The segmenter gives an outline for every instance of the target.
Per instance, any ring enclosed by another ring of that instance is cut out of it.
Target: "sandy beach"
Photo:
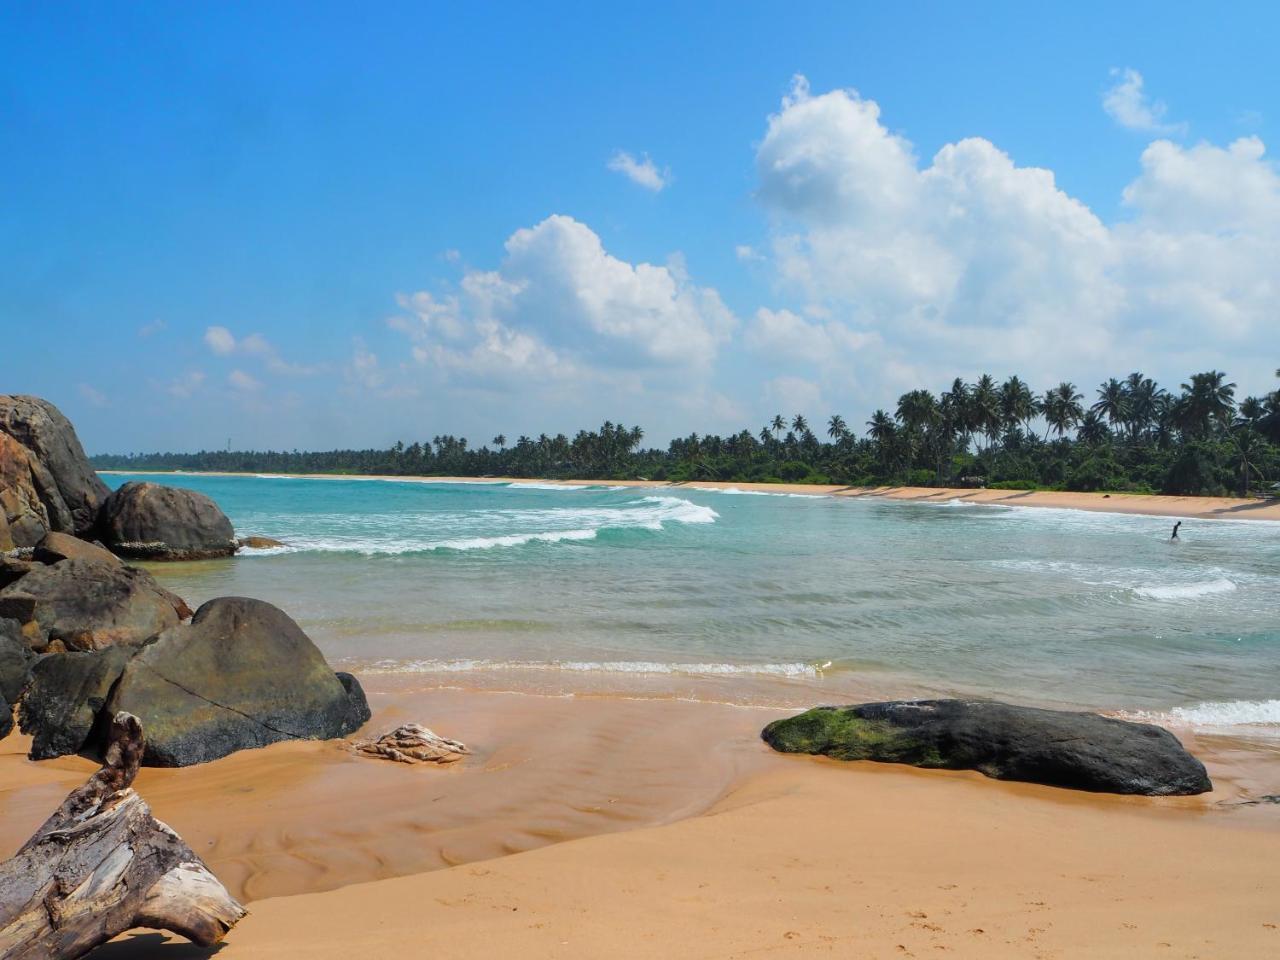
[[[417,767],[355,757],[342,742],[282,744],[182,770],[144,769],[136,788],[251,909],[217,955],[234,958],[447,956],[599,957],[802,955],[1021,957],[1260,957],[1280,943],[1280,911],[1272,894],[1280,877],[1280,807],[1238,803],[1262,788],[1237,767],[1226,739],[1189,743],[1208,765],[1217,789],[1201,797],[1155,799],[1100,796],[990,780],[978,775],[774,755],[757,735],[777,709],[614,697],[544,696],[420,688],[402,677],[368,680],[376,731],[414,717],[471,744],[476,754],[453,767]],[[0,846],[14,850],[95,765],[81,757],[29,763],[25,738],[14,735],[0,753]],[[134,931],[93,955],[100,959],[205,956],[173,936]]]
[[[763,493],[785,493],[853,497],[872,497],[898,501],[933,502],[956,500],[993,505],[1069,509],[1203,519],[1280,520],[1280,499],[1152,495],[1142,494],[1004,490],[940,487],[861,487],[788,483],[764,483],[697,481],[674,483],[639,480],[550,480],[509,477],[418,477],[381,475],[290,474],[293,478],[323,480],[374,480],[441,483],[531,483],[577,486],[603,484],[651,489],[732,489]],[[234,476],[256,477],[260,474],[227,472],[184,472],[171,475]],[[131,472],[103,470],[103,474]]]

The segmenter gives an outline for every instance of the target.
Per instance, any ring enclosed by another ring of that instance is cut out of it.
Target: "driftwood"
[[[357,741],[352,745],[356,751],[368,756],[379,757],[406,763],[422,762],[449,763],[457,761],[470,752],[464,744],[441,737],[426,727],[415,723],[406,723],[376,738]]]
[[[0,865],[0,960],[59,960],[78,957],[128,929],[142,927],[172,931],[204,947],[217,943],[246,912],[171,828],[152,817],[148,805],[131,789],[145,746],[138,718],[122,712],[114,717],[103,767],[82,786],[76,789],[13,858]]]

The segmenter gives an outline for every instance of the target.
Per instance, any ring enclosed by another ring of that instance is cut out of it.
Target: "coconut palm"
[[[1015,425],[1027,426],[1041,410],[1041,406],[1035,395],[1024,381],[1014,374],[1000,387],[1000,406],[1003,426],[1006,432]]]
[[[775,436],[775,438],[780,435],[782,431],[786,428],[786,423],[781,414],[776,414],[773,418],[769,425]]]
[[[1182,384],[1182,394],[1178,400],[1178,419],[1183,432],[1195,437],[1207,437],[1215,427],[1222,427],[1229,423],[1235,408],[1234,395],[1236,384],[1225,382],[1226,374],[1216,370],[1192,375],[1190,384]]]
[[[1259,465],[1271,452],[1269,446],[1263,437],[1250,427],[1242,427],[1232,432],[1231,437],[1240,477],[1240,497],[1249,497],[1250,480],[1255,475],[1262,479],[1262,472]]]
[[[506,437],[502,434],[498,434],[493,439],[492,443],[501,450],[505,450],[506,442]]]
[[[1091,406],[1091,411],[1105,417],[1112,426],[1127,422],[1129,415],[1128,395],[1124,383],[1113,377],[1101,385],[1098,390],[1098,401]]]
[[[848,435],[848,430],[846,422],[840,415],[836,414],[831,416],[828,423],[827,433],[830,438],[837,441],[845,439]]]
[[[1081,403],[1083,397],[1071,382],[1063,382],[1046,393],[1043,406],[1044,415],[1049,429],[1057,433],[1058,437],[1062,438],[1067,430],[1080,423],[1084,415]]]
[[[796,414],[792,420],[791,425],[794,432],[802,436],[807,433],[809,429],[806,418],[800,414]]]

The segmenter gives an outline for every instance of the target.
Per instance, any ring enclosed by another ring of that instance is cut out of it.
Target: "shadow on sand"
[[[86,960],[205,960],[216,955],[222,948],[222,943],[208,948],[199,947],[178,936],[167,933],[150,931],[146,932],[135,931],[124,934],[122,938],[102,946],[86,955]]]

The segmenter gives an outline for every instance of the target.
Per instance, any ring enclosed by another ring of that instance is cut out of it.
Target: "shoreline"
[[[99,470],[104,475],[210,476],[285,479],[370,481],[484,485],[527,484],[573,487],[601,485],[670,490],[735,490],[748,493],[849,497],[909,502],[944,502],[953,500],[995,506],[1065,509],[1189,519],[1222,519],[1280,521],[1280,500],[1259,498],[1207,497],[1146,494],[1003,490],[979,488],[887,486],[875,487],[782,483],[725,482],[721,481],[573,480],[508,477],[449,477],[394,475],[318,474],[265,474],[246,472],[188,471],[139,471]]]

